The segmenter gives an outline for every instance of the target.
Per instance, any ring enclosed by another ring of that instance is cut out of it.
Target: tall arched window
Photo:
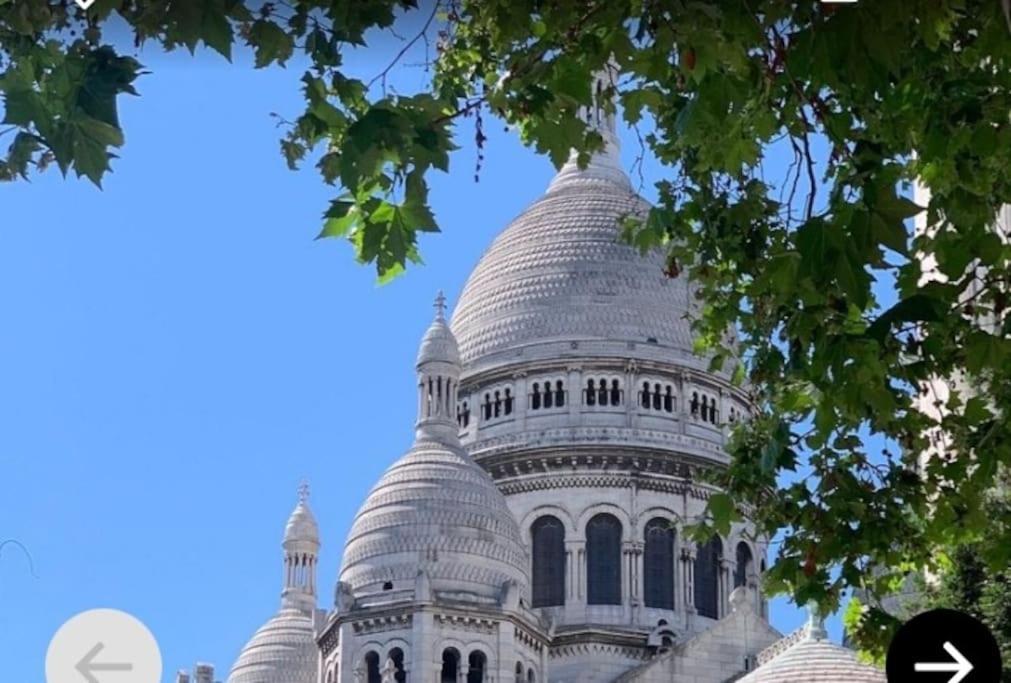
[[[532,607],[556,606],[564,604],[566,562],[565,561],[565,533],[563,524],[555,516],[545,516],[537,519],[531,527],[532,547]]]
[[[736,566],[734,574],[734,588],[745,586],[753,565],[753,559],[750,547],[743,541],[737,544],[736,553]]]
[[[524,683],[524,668],[522,662],[517,662],[515,669],[515,683]]]
[[[366,675],[367,683],[381,683],[380,662],[380,658],[378,653],[374,651],[370,651],[365,655]]]
[[[674,547],[675,533],[672,525],[668,520],[657,518],[650,521],[645,527],[644,568],[644,588],[645,606],[667,609],[674,609]]]
[[[620,521],[612,515],[603,513],[595,516],[588,522],[586,532],[587,580],[588,604],[605,605],[609,604],[614,605],[621,604],[621,543],[622,527]]]
[[[558,407],[564,407],[565,403],[565,397],[563,381],[556,381],[555,398],[555,405]],[[548,389],[550,392],[550,383],[547,383]]]
[[[487,658],[483,652],[479,651],[474,651],[469,655],[468,664],[467,683],[482,683],[486,680]]]
[[[719,617],[719,574],[722,555],[722,543],[718,536],[713,536],[707,543],[699,547],[694,565],[695,583],[695,605],[699,615],[715,619]]]
[[[448,648],[443,652],[442,659],[442,666],[440,679],[442,683],[457,683],[458,675],[460,664],[460,653],[454,648]]]
[[[404,665],[404,652],[399,648],[393,648],[389,654],[389,659],[393,665],[394,677],[395,683],[406,683],[406,673]]]

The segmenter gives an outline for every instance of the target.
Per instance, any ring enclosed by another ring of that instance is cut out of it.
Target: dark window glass
[[[367,683],[381,683],[380,662],[379,654],[373,651],[369,651],[365,657]]]
[[[621,395],[620,386],[618,380],[612,380],[611,397],[611,404],[616,406],[621,404]]]
[[[595,383],[593,379],[588,379],[587,386],[585,398],[586,405],[592,406],[596,404],[596,398]]]
[[[667,609],[674,609],[674,529],[668,520],[658,518],[650,521],[647,525],[645,531],[644,564],[644,590],[646,606]]]
[[[752,553],[748,545],[741,541],[736,548],[736,565],[734,577],[734,587],[737,588],[745,585],[753,563]]]
[[[443,652],[442,662],[441,679],[441,683],[457,683],[460,659],[459,652],[453,648],[449,648]]]
[[[722,543],[718,537],[714,536],[709,542],[699,547],[695,562],[694,572],[695,576],[695,605],[699,615],[715,619],[718,618],[719,585],[718,580],[722,555]]]
[[[565,404],[565,398],[563,385],[563,381],[557,381],[556,384],[555,403],[557,407],[563,407]],[[550,384],[548,384],[548,388],[550,392]]]
[[[394,679],[396,683],[406,683],[406,672],[404,666],[404,652],[399,648],[395,648],[390,652],[389,657],[394,667]]]
[[[564,527],[558,519],[552,516],[545,516],[536,520],[531,527],[532,545],[532,604],[535,607],[564,605],[565,577],[565,536]]]
[[[531,409],[536,410],[541,407],[541,400],[538,383],[533,383],[532,387],[531,402]]]
[[[483,683],[485,680],[485,671],[487,667],[487,660],[484,654],[480,651],[476,651],[471,653],[468,659],[468,664],[467,683]]]
[[[588,604],[621,604],[621,539],[622,527],[618,519],[609,514],[598,514],[590,520],[587,526],[587,548]]]

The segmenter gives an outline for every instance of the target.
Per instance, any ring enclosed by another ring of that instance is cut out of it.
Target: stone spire
[[[824,618],[821,614],[817,603],[812,602],[807,605],[808,615],[808,620],[806,626],[806,640],[821,641],[827,640],[828,636]]]
[[[284,560],[284,586],[282,594],[283,607],[291,607],[310,613],[316,608],[317,583],[316,578],[320,542],[318,525],[309,506],[309,484],[303,481],[298,490],[298,502],[287,523],[283,540]]]
[[[416,440],[433,440],[459,447],[458,428],[455,416],[459,378],[461,373],[461,364],[457,342],[445,319],[445,298],[440,290],[435,301],[436,315],[421,342],[416,365],[418,380],[418,417],[416,425]]]
[[[593,76],[592,89],[593,105],[582,109],[581,114],[587,124],[601,135],[604,141],[604,148],[593,155],[585,169],[579,169],[578,156],[574,151],[549,185],[548,192],[564,187],[575,181],[588,179],[609,181],[621,186],[631,189],[631,184],[621,162],[615,115],[618,72],[617,67],[612,60]],[[610,106],[606,107],[602,104],[610,89],[612,90]]]

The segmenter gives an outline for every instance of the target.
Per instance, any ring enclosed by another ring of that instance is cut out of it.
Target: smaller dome
[[[886,683],[885,673],[874,667],[860,662],[854,652],[846,648],[826,641],[806,640],[791,647],[783,653],[740,679],[738,683]]]
[[[314,638],[313,624],[309,615],[297,609],[283,609],[258,630],[242,650],[229,675],[228,683],[317,683],[318,651]]]
[[[503,497],[488,474],[470,459],[460,447],[423,439],[389,468],[372,490],[353,522],[346,544],[340,577],[356,595],[379,593],[386,582],[413,585],[420,569],[426,572],[436,593],[478,596],[479,600],[497,600],[507,582],[514,582],[524,592],[529,584],[526,555],[517,524]]]
[[[308,504],[309,492],[308,484],[303,483],[299,490],[299,501],[289,518],[285,528],[284,539],[285,544],[292,542],[307,542],[319,545],[320,539],[318,524]]]
[[[769,650],[778,650],[785,642],[786,646],[753,671],[740,679],[738,683],[886,683],[886,676],[881,670],[859,661],[854,651],[828,641],[823,620],[812,606],[810,619],[804,629],[772,646]]]
[[[423,364],[438,362],[460,365],[460,354],[456,339],[446,322],[444,315],[445,309],[445,296],[439,291],[435,304],[437,311],[436,317],[426,332],[421,342],[416,362],[416,366],[420,368]]]

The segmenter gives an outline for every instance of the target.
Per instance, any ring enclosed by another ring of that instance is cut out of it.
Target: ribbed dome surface
[[[435,592],[472,593],[488,599],[498,597],[506,581],[513,580],[523,591],[528,584],[526,555],[516,522],[491,478],[460,449],[431,440],[422,440],[387,470],[373,489],[354,520],[345,549],[340,579],[348,584],[356,595],[379,592],[386,581],[393,581],[398,589],[414,583],[420,569],[426,570]]]
[[[318,651],[314,639],[312,621],[306,613],[296,609],[283,609],[258,630],[241,652],[230,673],[227,683],[317,683]]]
[[[319,543],[319,530],[317,522],[313,514],[305,501],[301,501],[297,506],[290,517],[286,525],[284,537],[285,541],[302,541]]]
[[[886,683],[886,675],[872,666],[859,662],[855,653],[848,649],[824,640],[809,639],[801,641],[739,680],[738,683]]]
[[[623,174],[609,166],[606,159],[596,159],[589,169],[579,171],[572,162],[562,169],[544,197],[534,203],[498,236],[467,280],[451,322],[465,366],[481,358],[533,344],[563,340],[603,340],[657,344],[690,352],[692,345],[689,323],[684,317],[689,303],[685,278],[670,279],[664,274],[665,258],[659,251],[644,256],[620,240],[619,218],[632,214],[644,214],[649,206],[633,193]]]
[[[460,357],[457,342],[445,321],[440,318],[435,321],[428,329],[420,345],[416,362],[418,366],[430,362],[448,362],[460,365]]]

